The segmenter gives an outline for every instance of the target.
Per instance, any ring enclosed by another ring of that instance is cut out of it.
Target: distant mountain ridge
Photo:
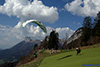
[[[33,48],[35,44],[39,44],[38,45],[40,44],[40,40],[33,40],[29,37],[25,37],[25,40],[22,41],[11,48],[10,49],[2,50],[0,52],[0,60],[4,59],[2,60],[7,61],[12,61],[14,59],[19,59],[21,57],[19,56],[24,56],[28,54]]]
[[[72,42],[73,41],[74,41],[79,38],[82,34],[82,28],[80,28],[76,30],[71,37],[67,40],[67,44],[66,45]]]
[[[2,50],[0,47],[0,52]]]

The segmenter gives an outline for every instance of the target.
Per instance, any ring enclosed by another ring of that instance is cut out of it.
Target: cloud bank
[[[65,6],[66,10],[74,14],[81,16],[87,16],[96,17],[97,14],[100,10],[100,0],[75,0],[70,3],[67,3]]]
[[[66,33],[67,33],[69,37],[70,36],[75,32],[67,27],[65,28],[57,28],[55,29],[51,27],[46,27],[47,29],[47,34],[44,33],[39,26],[35,26],[31,25],[31,26],[28,25],[24,28],[21,27],[21,24],[23,23],[19,22],[15,27],[6,26],[2,25],[0,25],[0,48],[8,48],[13,46],[19,42],[23,40],[24,40],[25,36],[29,36],[33,38],[33,39],[37,39],[41,40],[45,38],[45,36],[50,34],[50,33],[53,29],[57,31],[56,32],[60,33],[59,34],[59,38],[65,38],[66,37]]]
[[[35,0],[32,2],[31,2],[27,0],[5,0],[5,3],[4,4],[0,6],[0,13],[5,14],[7,14],[9,16],[17,16],[17,18],[20,18],[22,22],[23,22],[30,19],[35,19],[41,21],[52,23],[56,21],[58,19],[58,15],[57,8],[52,6],[50,7],[46,6],[41,2],[43,1]]]
[[[0,12],[1,14],[5,14],[9,16],[17,16],[15,17],[20,18],[20,23],[19,21],[17,25],[13,27],[9,26],[0,25],[0,48],[8,48],[15,45],[17,43],[21,41],[26,37],[24,36],[29,36],[34,38],[35,39],[39,39],[39,40],[43,39],[46,35],[39,27],[39,26],[34,27],[33,25],[30,26],[28,25],[24,28],[21,27],[21,25],[24,21],[32,19],[34,19],[44,22],[54,23],[57,19],[58,21],[58,15],[57,8],[52,6],[50,7],[46,6],[42,3],[43,2],[39,0],[35,0],[31,2],[28,0],[5,0],[5,3],[2,5],[0,5]],[[47,27],[47,30],[50,30],[48,31],[49,33],[52,28],[51,27]]]
[[[37,39],[41,40],[45,38],[45,36],[50,34],[50,33],[53,29],[57,31],[59,34],[59,38],[64,38],[66,37],[66,33],[69,35],[67,36],[71,36],[74,31],[68,28],[69,27],[61,28],[57,28],[55,29],[51,27],[46,27],[47,29],[47,34],[44,33],[39,27],[39,26],[28,25],[24,28],[21,27],[22,23],[27,20],[34,19],[45,22],[53,23],[58,19],[58,15],[57,8],[52,6],[50,7],[46,6],[41,2],[43,1],[35,0],[32,2],[27,1],[29,0],[5,0],[5,3],[2,5],[0,5],[0,13],[5,14],[9,16],[17,16],[17,18],[20,18],[20,22],[18,22],[18,23],[16,26],[12,27],[10,26],[0,25],[0,48],[4,48],[3,49],[12,47],[13,46],[24,39],[27,36],[29,36],[33,38],[33,39]]]

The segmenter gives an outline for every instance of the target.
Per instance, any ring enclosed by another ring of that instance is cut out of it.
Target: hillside
[[[90,64],[94,64],[92,65],[99,64],[100,66],[100,47],[95,47],[97,48],[91,48],[83,50],[82,49],[82,54],[78,56],[76,56],[76,51],[68,52],[53,56],[48,57],[44,59],[39,67],[83,67],[83,64],[89,65]]]
[[[76,51],[74,50],[64,50],[61,52],[59,53],[61,54],[55,54],[51,56],[47,54],[49,53],[47,53],[43,52],[41,56],[40,54],[39,56],[40,57],[30,62],[23,64],[20,66],[17,67],[84,67],[81,65],[85,64],[87,65],[91,64],[95,64],[93,65],[98,64],[100,65],[99,61],[100,63],[100,56],[99,58],[100,54],[100,44],[96,44],[96,45],[89,46],[81,47],[82,51],[81,55],[77,56],[76,55]],[[46,55],[50,57],[47,57],[43,60],[43,57],[42,56],[46,57],[43,55]],[[41,62],[42,60],[42,64]]]
[[[42,51],[37,53],[38,57],[36,58],[35,59],[32,52],[31,52],[25,57],[19,61],[17,65],[15,66],[18,67],[36,67],[40,65],[44,58],[50,56],[50,53],[49,53]]]
[[[2,50],[0,52],[0,60],[7,61],[11,61],[17,59],[19,59],[21,55],[22,56],[26,56],[33,48],[35,44],[40,44],[40,41],[39,40],[35,40],[27,39],[27,38],[23,41],[22,41],[11,48],[10,49]]]

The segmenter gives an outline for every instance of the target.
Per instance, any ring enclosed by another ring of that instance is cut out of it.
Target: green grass
[[[41,60],[44,60],[42,59],[41,59],[37,61],[32,61],[26,64],[19,66],[20,67],[38,67],[38,63],[39,64]]]
[[[76,50],[75,49],[69,50],[61,50],[61,52],[59,53],[55,53],[57,54],[50,55],[50,53],[48,53],[45,51],[41,51],[39,56],[37,60],[34,62],[34,60],[28,63],[24,64],[20,66],[17,67],[100,67],[100,44],[94,44],[96,45],[88,46],[81,47],[82,51],[81,55],[76,56]],[[89,64],[87,65],[92,64],[99,64],[99,66],[81,66],[84,64]]]
[[[91,48],[83,50],[82,51],[81,55],[76,56],[76,51],[67,52],[59,54],[45,58],[39,66],[40,67],[89,67],[87,66],[81,66],[84,64],[99,64],[99,66],[98,67],[100,67],[100,47],[93,47],[95,48]],[[93,67],[97,67],[98,66],[91,66]]]

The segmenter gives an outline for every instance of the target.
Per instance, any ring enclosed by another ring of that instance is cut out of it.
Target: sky
[[[34,39],[36,39],[43,40],[47,34],[48,36],[52,30],[57,30],[55,31],[59,33],[59,38],[65,38],[67,32],[69,38],[78,28],[82,27],[82,23],[85,17],[87,16],[94,17],[95,19],[96,15],[100,9],[100,0],[67,0],[0,0],[0,48],[2,49],[6,49],[10,48],[18,43],[23,40],[24,40],[25,36],[29,36],[33,38]],[[28,20],[32,20],[30,19],[35,19],[41,21],[45,26],[47,30],[47,31],[46,35],[36,24],[29,24],[24,28],[21,27],[22,23]]]

